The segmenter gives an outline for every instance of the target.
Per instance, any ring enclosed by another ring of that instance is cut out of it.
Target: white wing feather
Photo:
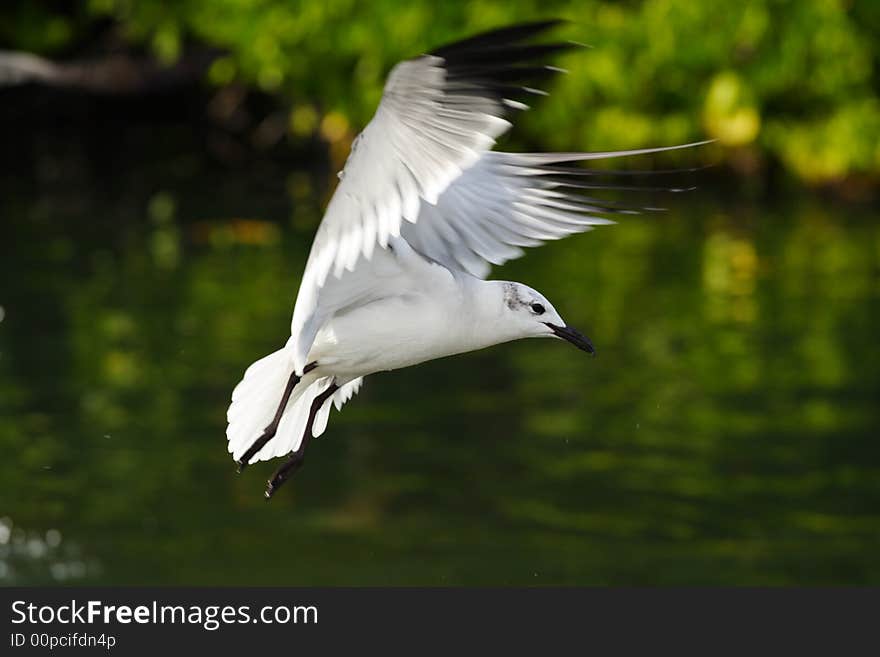
[[[520,247],[531,247],[575,233],[591,230],[595,226],[615,223],[602,215],[632,214],[656,208],[623,207],[601,199],[584,196],[579,188],[589,187],[560,174],[559,164],[605,158],[650,153],[694,146],[705,142],[670,147],[596,153],[516,153],[488,152],[449,186],[434,205],[422,203],[417,222],[403,225],[401,235],[416,251],[449,268],[459,269],[481,278],[487,275],[492,265],[499,265],[524,253]],[[573,168],[566,171],[575,174],[579,171]]]

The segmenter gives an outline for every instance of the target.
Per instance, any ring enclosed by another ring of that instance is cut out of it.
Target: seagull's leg
[[[238,461],[238,467],[237,472],[240,473],[246,468],[250,461],[275,435],[293,390],[302,378],[294,371],[291,374],[286,386],[279,405],[273,418],[269,425],[266,426],[263,432],[248,449]],[[313,362],[306,365],[303,371],[303,375],[311,371],[317,366],[317,362]]]
[[[304,460],[304,454],[312,434],[313,423],[318,412],[325,403],[340,387],[333,382],[325,391],[315,398],[310,409],[304,432],[299,448],[291,454],[288,460],[277,469],[267,484],[265,495],[268,500],[281,486],[302,464]]]

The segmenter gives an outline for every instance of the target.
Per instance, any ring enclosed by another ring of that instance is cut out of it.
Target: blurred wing
[[[336,189],[315,238],[297,298],[290,330],[295,342],[294,364],[301,372],[314,337],[331,308],[318,306],[325,304],[323,288],[334,284],[345,270],[353,271],[360,261],[371,259],[376,244],[385,248],[390,237],[399,235],[403,221],[416,222],[422,203],[435,204],[448,185],[476,162],[511,125],[504,117],[512,110],[527,107],[518,98],[530,93],[543,93],[524,84],[554,74],[558,68],[526,65],[548,55],[572,47],[568,44],[528,45],[523,42],[559,23],[555,20],[497,30],[437,50],[430,54],[400,63],[390,73],[376,114],[355,142]]]
[[[315,417],[312,432],[313,437],[317,437],[323,434],[326,428],[331,408],[333,405],[339,412],[343,405],[355,395],[361,389],[363,382],[363,377],[359,377],[342,385],[333,395],[331,399],[332,403],[324,404],[319,410]]]
[[[419,253],[449,268],[462,270],[481,278],[487,275],[492,264],[498,265],[523,254],[521,247],[537,246],[546,241],[559,239],[570,234],[591,230],[593,226],[615,223],[603,215],[633,214],[660,208],[631,207],[586,195],[588,189],[617,189],[613,186],[584,182],[582,177],[594,173],[581,168],[560,166],[566,163],[656,152],[696,146],[707,142],[669,147],[594,153],[513,153],[489,152],[447,187],[435,204],[421,203],[417,222],[402,226],[401,235]],[[669,187],[666,191],[683,191]]]

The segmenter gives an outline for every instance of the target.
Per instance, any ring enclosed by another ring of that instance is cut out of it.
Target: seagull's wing
[[[369,124],[353,143],[350,155],[315,238],[298,295],[291,326],[296,370],[301,372],[317,331],[339,303],[351,302],[356,289],[327,291],[328,287],[339,287],[342,271],[354,271],[359,262],[369,261],[377,244],[386,248],[389,238],[400,235],[402,222],[417,222],[422,204],[435,204],[446,188],[494,145],[495,138],[511,127],[505,117],[512,111],[526,107],[519,99],[530,93],[543,93],[525,85],[553,74],[559,69],[533,64],[545,56],[569,48],[569,44],[527,44],[529,39],[557,24],[556,20],[511,27],[480,35],[397,65],[388,77],[380,105]]]
[[[705,142],[670,147],[594,153],[516,153],[488,152],[450,184],[434,204],[422,202],[416,222],[402,225],[401,235],[417,252],[449,268],[463,270],[475,276],[486,277],[492,264],[500,264],[524,254],[520,247],[535,246],[579,232],[590,230],[593,226],[614,223],[607,215],[631,214],[659,208],[632,207],[590,196],[590,189],[630,189],[590,181],[589,176],[601,173],[566,164],[566,163],[656,152],[699,145]],[[666,187],[664,191],[684,191]]]

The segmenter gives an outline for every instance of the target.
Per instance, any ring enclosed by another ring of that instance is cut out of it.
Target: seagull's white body
[[[420,256],[401,237],[391,240],[391,248],[374,255],[386,271],[397,271],[392,280],[384,279],[389,291],[388,296],[337,314],[319,330],[306,361],[320,363],[316,372],[344,379],[353,379],[377,372],[399,369],[443,357],[472,351],[522,337],[518,328],[504,321],[504,282],[487,281],[431,263]]]
[[[590,341],[566,325],[548,301],[537,292],[519,283],[483,280],[492,266],[522,255],[522,249],[613,222],[599,215],[630,212],[598,199],[582,196],[578,190],[604,187],[570,179],[586,170],[560,166],[565,163],[669,149],[647,149],[606,153],[504,153],[491,151],[495,138],[512,125],[503,117],[526,106],[512,97],[517,93],[542,93],[519,82],[560,69],[520,65],[566,46],[522,44],[524,40],[552,26],[550,22],[509,28],[473,38],[397,65],[389,76],[381,102],[372,121],[357,138],[314,241],[299,290],[291,324],[291,336],[284,348],[252,364],[235,390],[228,414],[229,451],[242,465],[291,453],[301,461],[305,441],[324,432],[332,400],[338,409],[358,390],[365,376],[526,337],[559,337],[592,352]]]
[[[336,314],[319,330],[307,358],[307,362],[318,362],[320,371],[339,377],[358,377],[381,371],[398,369],[451,353],[461,334],[459,323],[447,321],[466,303],[463,286],[446,268],[428,263],[409,249],[405,252],[406,242],[397,237],[395,250],[384,249],[374,254],[373,270],[380,268],[386,275],[382,278],[387,295]],[[357,271],[346,275],[357,275]]]

